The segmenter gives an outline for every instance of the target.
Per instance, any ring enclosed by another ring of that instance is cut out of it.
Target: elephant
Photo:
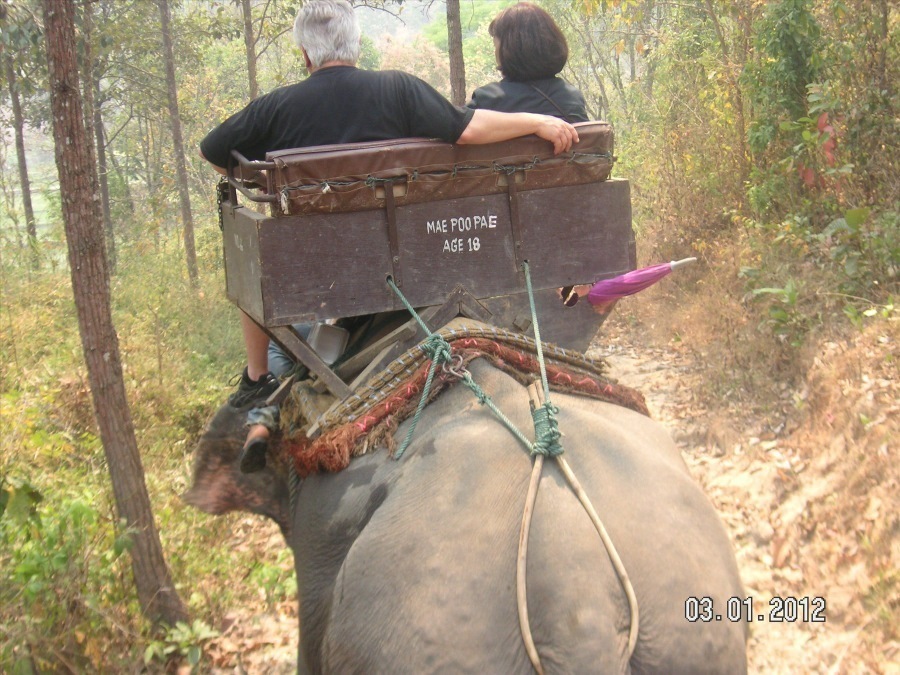
[[[300,673],[535,673],[523,643],[516,600],[516,571],[520,524],[534,460],[524,447],[466,387],[451,385],[423,409],[409,448],[397,460],[384,447],[355,458],[338,473],[315,473],[302,479],[290,496],[288,469],[274,461],[258,474],[242,475],[236,467],[244,433],[242,412],[224,405],[210,422],[196,450],[194,482],[186,501],[213,514],[244,508],[278,521],[294,556],[298,586],[300,631],[298,669]],[[727,533],[715,510],[693,478],[665,428],[647,416],[607,402],[554,391],[564,455],[603,522],[631,579],[639,609],[638,639],[630,658],[628,640],[631,614],[623,586],[594,527],[554,461],[544,462],[528,540],[527,603],[530,631],[544,673],[746,673],[747,623],[726,619],[725,607],[745,596]],[[474,379],[519,430],[529,430],[532,422],[528,396],[522,384],[484,359],[473,360],[468,367]],[[722,620],[703,621],[686,611],[690,597],[711,603]],[[393,438],[404,439],[411,419],[398,426]]]

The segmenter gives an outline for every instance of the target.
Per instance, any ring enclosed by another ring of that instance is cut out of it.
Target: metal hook
[[[449,362],[444,362],[441,367],[444,373],[460,379],[464,379],[468,373],[467,369],[464,366],[464,360],[462,354],[452,354]]]

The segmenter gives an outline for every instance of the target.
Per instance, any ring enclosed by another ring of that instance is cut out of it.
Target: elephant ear
[[[246,511],[269,517],[277,523],[286,538],[289,530],[289,490],[286,476],[278,465],[272,461],[264,470],[248,474],[240,472],[239,461],[240,453],[246,434],[246,410],[235,408],[226,404],[220,408],[204,430],[194,454],[192,487],[181,496],[185,502],[207,513],[219,515],[233,511]]]

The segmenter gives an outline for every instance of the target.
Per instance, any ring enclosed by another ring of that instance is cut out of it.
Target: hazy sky
[[[441,0],[406,0],[402,5],[402,10],[397,17],[391,16],[388,12],[362,7],[356,10],[359,18],[361,27],[365,35],[376,42],[383,34],[389,34],[396,39],[403,41],[410,40],[427,24],[435,17],[440,16],[445,12],[445,3]],[[391,7],[392,11],[397,15],[396,8]]]

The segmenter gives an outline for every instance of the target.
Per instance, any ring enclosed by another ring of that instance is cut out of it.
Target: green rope
[[[400,459],[411,442],[412,437],[428,398],[431,388],[434,374],[441,358],[443,358],[443,352],[438,352],[432,360],[428,375],[424,386],[422,395],[420,399],[410,427],[403,442],[395,455],[395,459]],[[431,335],[429,339],[435,336]]]
[[[538,357],[547,403],[532,410],[532,414],[535,430],[535,443],[530,442],[507,416],[498,408],[491,398],[473,379],[466,369],[459,374],[462,381],[473,393],[481,405],[486,405],[494,414],[532,454],[556,456],[564,452],[559,442],[560,434],[556,417],[558,409],[549,402],[549,388],[541,347],[528,265],[526,261],[525,266],[526,280],[532,312],[532,322],[535,328]],[[393,281],[392,277],[388,276],[387,283],[428,336],[419,346],[432,361],[421,396],[408,431],[400,447],[395,454],[395,459],[400,459],[410,444],[421,414],[428,400],[437,366],[449,363],[452,358],[450,345],[441,335],[433,334]]]
[[[386,281],[429,337],[418,346],[432,359],[425,385],[410,427],[402,444],[395,454],[395,459],[400,459],[411,442],[412,437],[428,398],[437,366],[449,362],[452,355],[449,343],[441,336],[430,331],[430,330],[393,281],[392,277],[388,276]]]
[[[530,267],[528,262],[524,260],[523,265],[532,318],[532,324],[534,328],[537,357],[540,369],[541,377],[545,398],[549,403],[549,387],[543,353],[538,322],[530,273]]]
[[[559,441],[561,434],[558,427],[558,422],[555,415],[560,410],[548,402],[541,406],[536,407],[531,411],[535,430],[535,441],[531,449],[532,453],[552,457],[560,456],[564,451]]]
[[[399,298],[404,305],[426,334],[430,337],[434,335],[396,285],[393,280],[392,276],[388,276],[386,280],[387,283]]]
[[[557,456],[563,454],[563,449],[559,441],[561,434],[559,430],[556,415],[560,410],[550,402],[550,393],[535,304],[529,264],[526,259],[523,265],[535,336],[536,351],[540,370],[545,402],[542,406],[536,407],[532,410],[532,416],[535,429],[535,442],[531,454],[541,454],[547,456]]]

